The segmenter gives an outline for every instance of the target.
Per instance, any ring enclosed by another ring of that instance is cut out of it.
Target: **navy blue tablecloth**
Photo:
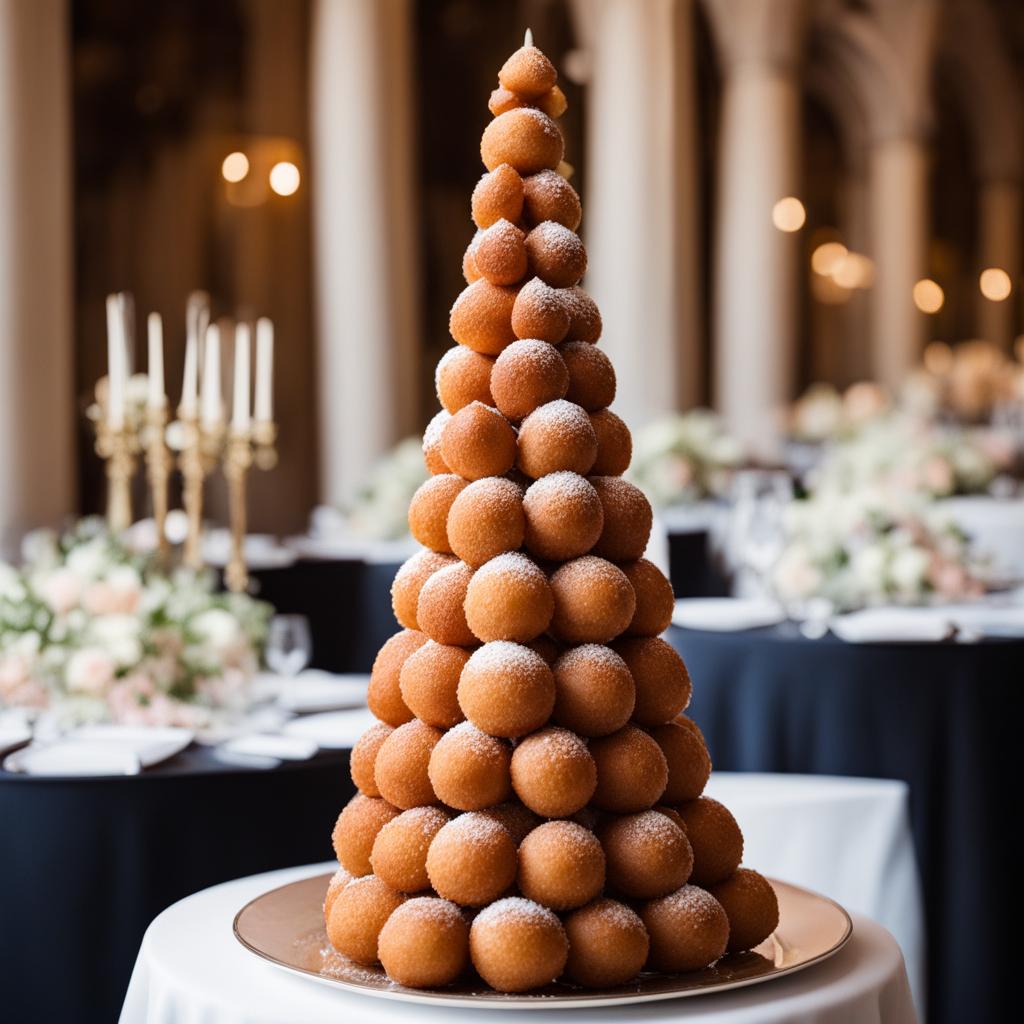
[[[717,633],[673,628],[668,637],[686,661],[695,687],[689,712],[705,732],[715,767],[723,770],[810,773],[901,779],[909,783],[913,834],[922,877],[928,944],[928,1014],[930,1022],[1003,1021],[1016,1002],[1020,877],[1014,835],[1024,757],[1019,735],[1024,681],[1024,641],[994,641],[977,644],[846,644],[834,638],[805,640],[790,623],[775,628],[736,633]]]

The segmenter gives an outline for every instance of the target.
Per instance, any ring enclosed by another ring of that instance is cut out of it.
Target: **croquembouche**
[[[437,394],[442,407],[423,436],[429,478],[411,500],[408,525],[423,549],[401,566],[392,589],[394,613],[402,629],[383,645],[373,667],[367,700],[377,720],[351,752],[351,775],[359,792],[341,812],[332,837],[340,868],[329,885],[324,908],[327,937],[337,952],[361,965],[381,965],[393,982],[417,988],[443,987],[475,971],[485,984],[504,992],[526,992],[556,981],[590,988],[622,985],[643,972],[695,971],[766,940],[778,923],[776,895],[765,878],[741,866],[744,839],[730,811],[702,793],[712,766],[703,735],[685,714],[692,684],[681,657],[660,635],[670,624],[674,595],[662,571],[643,557],[653,522],[644,493],[623,478],[631,457],[631,431],[612,410],[616,372],[599,346],[602,317],[581,286],[588,256],[578,234],[582,203],[568,179],[558,120],[567,106],[553,65],[529,38],[502,66],[480,147],[486,172],[472,193],[471,214],[477,229],[462,262],[467,284],[450,311],[452,346],[436,366]]]

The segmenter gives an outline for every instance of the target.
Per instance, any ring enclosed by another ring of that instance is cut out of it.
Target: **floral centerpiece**
[[[152,556],[135,553],[108,532],[101,520],[85,519],[63,536],[44,530],[29,535],[23,547],[24,564],[19,568],[0,562],[0,705],[53,711],[66,723],[108,720],[124,724],[202,726],[247,706],[247,684],[257,670],[271,608],[245,595],[217,591],[213,573],[177,569],[165,574],[157,568]]]
[[[412,497],[418,488],[427,478],[421,440],[417,437],[410,437],[403,440],[375,464],[367,479],[358,492],[348,511],[348,527],[353,534],[369,540],[394,540],[408,535],[408,508]]]
[[[789,437],[796,441],[812,444],[834,441],[850,434],[888,412],[891,403],[884,389],[872,382],[857,382],[842,392],[828,383],[813,383],[793,404],[786,416],[786,427]]]
[[[650,424],[635,435],[633,460],[629,475],[655,505],[662,507],[693,503],[709,498],[723,497],[727,492],[734,473],[744,460],[745,454],[740,442],[727,431],[721,418],[709,410],[700,409],[666,417]]]

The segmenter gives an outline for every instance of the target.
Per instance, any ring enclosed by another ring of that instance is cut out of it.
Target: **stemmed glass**
[[[282,677],[294,678],[310,663],[312,649],[312,644],[308,620],[303,615],[277,615],[270,621],[265,653],[266,661],[271,670]]]

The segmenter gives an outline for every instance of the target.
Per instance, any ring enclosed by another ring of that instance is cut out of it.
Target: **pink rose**
[[[66,682],[69,690],[97,695],[103,694],[113,681],[116,667],[113,659],[104,651],[98,648],[82,648],[70,656],[65,671]]]
[[[98,581],[88,586],[83,598],[83,605],[92,615],[134,614],[138,607],[141,595],[139,588],[135,586],[118,585],[109,581]]]
[[[82,592],[82,580],[73,570],[66,568],[57,568],[45,578],[39,588],[41,595],[46,603],[56,615],[62,615],[72,610],[79,602]]]

